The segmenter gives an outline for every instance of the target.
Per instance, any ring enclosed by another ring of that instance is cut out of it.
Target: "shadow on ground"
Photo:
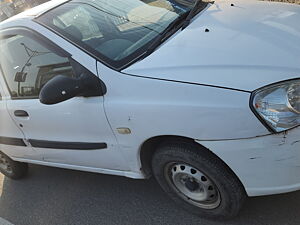
[[[204,220],[188,213],[175,206],[172,201],[167,198],[153,179],[147,180],[133,180],[121,177],[111,176],[89,173],[37,166],[31,166],[29,175],[26,179],[19,181],[14,181],[4,178],[3,187],[3,192],[0,201],[0,216],[10,221],[16,225],[74,225],[78,224],[83,225],[89,224],[94,225],[107,225],[111,224],[116,225],[145,225],[149,224],[192,225],[224,225],[296,225],[300,224],[300,192],[274,196],[253,198],[248,201],[238,218],[232,221],[218,222]]]

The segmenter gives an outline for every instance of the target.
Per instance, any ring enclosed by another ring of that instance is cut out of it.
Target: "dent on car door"
[[[61,49],[40,36],[37,38],[29,36],[25,33],[11,36],[2,42],[3,50],[9,55],[5,59],[3,71],[12,99],[7,101],[7,106],[10,114],[14,119],[21,126],[26,138],[33,148],[42,156],[44,161],[86,167],[112,169],[127,169],[123,159],[120,155],[116,140],[106,118],[103,106],[103,96],[96,96],[87,98],[80,96],[74,98],[55,105],[45,105],[40,102],[38,97],[43,86],[50,80],[56,76],[60,75],[72,77],[79,77],[80,73],[85,71],[84,67],[70,58],[71,55],[56,51]],[[73,68],[76,63],[76,69]]]

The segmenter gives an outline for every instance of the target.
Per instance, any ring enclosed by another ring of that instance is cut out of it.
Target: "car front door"
[[[70,77],[79,77],[79,71],[85,71],[91,73],[84,67],[79,62],[75,62],[70,55],[53,43],[34,32],[22,29],[17,29],[2,36],[4,37],[1,41],[1,51],[7,56],[1,59],[3,67],[3,72],[11,97],[7,102],[7,106],[8,112],[24,133],[28,144],[40,155],[44,162],[54,163],[58,166],[63,166],[68,165],[77,166],[81,169],[88,168],[99,168],[124,170],[126,166],[123,159],[120,154],[116,139],[108,123],[103,106],[104,96],[82,97],[76,97],[70,100],[53,105],[45,105],[39,102],[39,94],[41,89],[49,80],[58,75],[62,75]],[[94,65],[96,68],[96,60]]]
[[[39,157],[33,149],[29,146],[27,146],[24,140],[24,135],[21,130],[14,121],[9,114],[6,107],[7,99],[10,98],[5,91],[3,78],[1,70],[1,65],[0,67],[0,151],[9,156],[12,157],[22,158],[39,159]]]

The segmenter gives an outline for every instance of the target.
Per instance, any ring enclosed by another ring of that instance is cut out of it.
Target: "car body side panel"
[[[131,165],[135,165],[134,170],[140,169],[139,154],[138,150],[144,141],[155,136],[172,135],[188,137],[193,139],[206,140],[231,139],[238,138],[246,138],[269,134],[269,132],[254,115],[249,108],[249,103],[250,93],[240,92],[218,88],[195,85],[130,76],[112,70],[98,63],[99,77],[103,80],[107,87],[107,93],[104,97],[104,104],[107,116],[113,130],[124,153]],[[125,127],[130,128],[132,133],[127,135],[120,134],[115,130],[121,127]]]

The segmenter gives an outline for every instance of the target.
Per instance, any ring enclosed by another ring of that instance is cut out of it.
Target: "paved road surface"
[[[249,200],[238,218],[232,221],[226,222],[219,222],[207,221],[190,214],[175,206],[172,201],[167,198],[153,179],[149,180],[133,180],[120,177],[104,175],[37,166],[31,166],[29,175],[26,179],[19,181],[12,181],[0,175],[0,218],[7,220],[16,225],[151,225],[158,225],[162,224],[171,225],[272,225],[300,225],[300,192],[276,196],[253,198]]]

